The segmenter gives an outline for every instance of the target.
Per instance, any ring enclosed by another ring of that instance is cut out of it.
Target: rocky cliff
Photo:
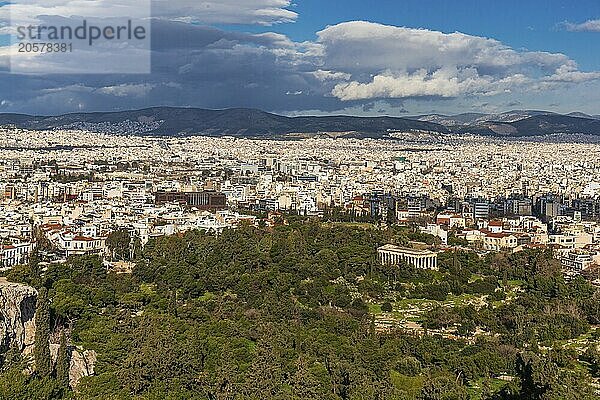
[[[93,350],[84,350],[83,348],[74,346],[68,346],[69,365],[69,384],[73,389],[77,386],[81,378],[94,375],[94,365],[97,359],[97,353]],[[51,354],[53,365],[55,365],[58,357],[59,345],[57,344],[50,344]]]
[[[16,346],[25,354],[29,354],[33,351],[35,332],[35,312],[36,308],[37,292],[34,288],[20,284],[8,282],[4,278],[0,278],[0,350],[6,350],[12,346]]]
[[[35,343],[35,319],[36,305],[38,293],[34,288],[21,284],[9,282],[4,278],[0,278],[0,352],[7,350],[15,345],[25,355],[32,354]],[[82,377],[94,375],[94,364],[96,360],[96,353],[92,350],[86,350],[73,346],[69,346],[70,372],[70,385],[74,388]],[[54,364],[56,363],[59,344],[49,344]]]

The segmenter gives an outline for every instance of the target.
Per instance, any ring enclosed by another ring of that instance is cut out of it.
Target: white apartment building
[[[563,268],[575,272],[579,272],[586,269],[591,265],[594,264],[599,257],[598,256],[587,251],[579,250],[571,250],[566,252],[562,252],[559,256],[559,259]]]
[[[24,243],[19,243],[7,245],[0,245],[0,270],[4,270],[9,269],[16,265],[27,263],[30,255],[33,250],[33,244],[29,242],[22,242]]]
[[[513,249],[518,246],[518,242],[517,237],[512,234],[508,233],[489,233],[484,236],[483,245],[485,250],[494,251],[500,251]]]
[[[106,252],[106,237],[90,237],[74,234],[76,233],[68,232],[61,232],[56,239],[56,244],[59,249],[65,252],[66,256],[90,254],[100,254]]]

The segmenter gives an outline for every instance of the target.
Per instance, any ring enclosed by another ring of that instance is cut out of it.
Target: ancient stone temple
[[[405,263],[420,269],[437,269],[437,253],[427,250],[420,250],[395,246],[389,244],[378,248],[378,255],[380,262],[384,265],[388,264],[391,265],[398,265]]]

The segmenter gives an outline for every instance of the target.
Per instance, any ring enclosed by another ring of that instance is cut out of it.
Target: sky
[[[18,0],[12,3],[0,2],[0,112],[15,112],[44,115],[86,111],[112,111],[158,106],[177,106],[211,108],[249,107],[289,115],[323,114],[390,115],[399,116],[431,113],[500,112],[515,109],[540,109],[566,113],[576,111],[600,115],[600,1],[526,0],[517,1],[365,0],[151,0],[151,73],[115,73],[109,68],[99,68],[100,73],[54,73],[56,65],[37,55],[17,53],[8,36],[19,18],[30,23],[48,22],[49,14],[71,19],[83,15],[102,17],[121,6],[140,7],[141,0]],[[125,61],[115,53],[92,50],[98,54],[87,52],[69,54],[63,61],[70,66],[97,65],[97,59],[113,66]],[[44,66],[37,73],[16,73],[8,68],[10,64]]]

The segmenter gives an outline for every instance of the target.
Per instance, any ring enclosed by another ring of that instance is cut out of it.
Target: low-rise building
[[[485,250],[494,251],[500,251],[512,249],[516,248],[518,245],[518,240],[516,236],[512,234],[508,233],[487,233],[484,237],[483,245]]]
[[[0,245],[0,269],[4,270],[9,269],[16,265],[27,263],[29,259],[30,255],[33,250],[33,244],[29,242],[21,242],[23,243],[18,243],[6,245]]]
[[[75,234],[71,232],[62,232],[57,237],[56,244],[59,250],[64,251],[66,256],[92,254],[101,254],[106,252],[106,237],[89,237]]]
[[[568,270],[575,272],[579,272],[584,270],[594,263],[594,255],[588,251],[578,250],[572,250],[563,253],[559,257],[562,267]]]

